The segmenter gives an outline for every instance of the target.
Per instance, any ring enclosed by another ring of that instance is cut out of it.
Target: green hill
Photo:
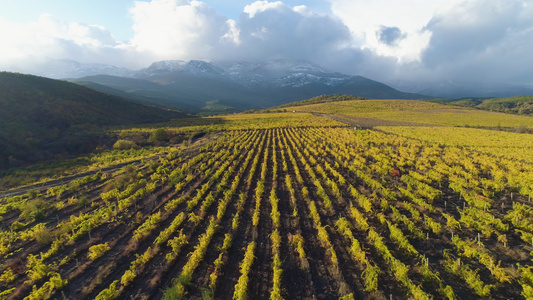
[[[529,95],[527,96],[518,96],[506,98],[464,98],[452,101],[447,101],[448,104],[473,107],[485,110],[516,114],[525,115],[533,115],[533,95]]]
[[[113,126],[163,122],[187,116],[179,112],[141,105],[122,98],[101,93],[82,86],[67,82],[28,75],[0,72],[0,168],[16,165],[27,162],[33,162],[48,158],[52,155],[65,153],[74,154],[94,150],[102,137],[101,129],[106,126]]]

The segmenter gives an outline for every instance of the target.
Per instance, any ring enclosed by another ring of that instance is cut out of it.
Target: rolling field
[[[506,127],[522,127],[533,128],[533,118],[526,116],[513,115],[501,113],[485,111],[471,108],[452,106],[430,102],[414,100],[353,100],[351,101],[340,101],[333,104],[327,103],[308,105],[304,106],[284,107],[287,111],[306,112],[312,112],[344,115],[368,118],[373,118],[392,121],[411,122],[438,125],[448,126],[495,127],[499,126]]]
[[[389,126],[385,127],[377,125],[376,129],[403,136],[451,146],[466,147],[474,151],[478,151],[497,156],[516,159],[520,161],[524,161],[533,162],[533,157],[531,154],[533,150],[533,135],[480,129],[472,128],[444,127],[421,127]]]
[[[167,154],[113,171],[98,172],[56,187],[33,190],[23,195],[0,199],[0,299],[375,299],[523,299],[533,297],[533,162],[526,153],[531,147],[530,135],[467,128],[391,126],[359,131],[337,121],[305,113],[221,116],[217,124],[199,124],[192,128],[167,128],[176,131],[196,130],[219,131],[212,141],[195,150],[167,149]],[[416,116],[422,108],[406,106],[404,111],[414,110],[412,122],[421,122]],[[152,129],[122,130],[122,138],[139,131]],[[316,111],[306,106],[299,106],[298,111]]]

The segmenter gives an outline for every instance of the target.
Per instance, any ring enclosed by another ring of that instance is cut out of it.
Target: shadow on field
[[[225,120],[221,118],[204,118],[195,117],[191,118],[175,119],[167,123],[167,126],[174,127],[196,126],[218,125],[227,123],[227,120]]]

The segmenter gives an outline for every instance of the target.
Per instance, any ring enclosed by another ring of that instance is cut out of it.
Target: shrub
[[[27,221],[31,221],[35,220],[38,221],[42,220],[47,216],[46,211],[48,207],[47,203],[43,200],[42,199],[38,199],[36,200],[32,200],[24,204],[20,209],[21,210],[20,217]]]
[[[131,141],[125,140],[119,139],[121,140],[117,140],[113,145],[113,149],[118,150],[126,150],[139,147],[135,143]]]
[[[39,244],[43,245],[47,245],[51,244],[55,236],[55,234],[49,229],[45,227],[40,230],[41,231],[35,232],[35,239]]]

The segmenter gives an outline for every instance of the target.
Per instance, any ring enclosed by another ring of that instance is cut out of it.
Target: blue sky
[[[0,18],[16,23],[24,24],[38,19],[39,16],[46,13],[53,15],[59,19],[68,22],[75,22],[87,24],[97,24],[106,27],[118,40],[125,41],[129,40],[134,34],[132,27],[133,23],[129,11],[134,5],[134,1],[130,0],[19,0],[0,0]],[[237,20],[242,12],[245,6],[254,2],[247,0],[208,0],[204,2],[211,6],[220,14],[231,19]],[[289,0],[287,3],[294,6],[299,5],[305,5],[317,12],[326,13],[330,13],[330,5],[328,1],[322,0],[299,1],[293,0]],[[151,2],[146,0],[138,2]]]
[[[84,63],[100,63],[135,69],[146,67],[153,61],[170,59],[241,60],[261,60],[274,58],[305,59],[334,71],[361,75],[385,82],[410,81],[465,81],[474,78],[478,81],[533,85],[533,7],[533,0],[341,0],[294,0],[272,1],[212,0],[199,1],[179,0],[147,0],[141,1],[119,0],[0,0],[0,70],[39,73],[36,66],[45,59],[69,59]]]
[[[92,0],[88,1],[84,0],[24,0],[20,1],[4,0],[0,0],[0,18],[16,23],[25,24],[37,20],[41,14],[51,14],[64,21],[69,22],[76,22],[88,24],[97,24],[107,27],[118,39],[125,40],[132,36],[133,32],[131,28],[132,24],[128,11],[133,5],[133,1],[127,0]]]

